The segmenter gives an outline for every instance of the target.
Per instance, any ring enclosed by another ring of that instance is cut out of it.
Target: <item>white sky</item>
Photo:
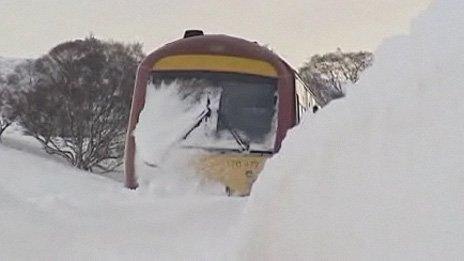
[[[145,51],[149,52],[166,43],[181,37],[186,28],[202,29],[207,33],[225,33],[268,44],[293,65],[297,66],[313,54],[332,51],[339,47],[345,50],[374,50],[384,37],[408,32],[410,20],[427,7],[432,0],[225,0],[221,1],[207,0],[133,0],[129,1],[107,0],[0,0],[0,56],[13,57],[38,57],[62,41],[85,37],[92,32],[96,37],[127,42],[143,42]]]

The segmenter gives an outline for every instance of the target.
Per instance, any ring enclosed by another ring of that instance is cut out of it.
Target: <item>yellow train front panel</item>
[[[199,173],[206,176],[209,179],[217,181],[225,185],[230,195],[243,196],[249,195],[251,190],[252,185],[257,178],[259,174],[263,169],[268,156],[249,154],[236,154],[215,154],[203,155],[199,157],[196,163],[196,168]]]

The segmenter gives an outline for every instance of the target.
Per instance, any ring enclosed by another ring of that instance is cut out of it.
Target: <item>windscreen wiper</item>
[[[237,143],[241,148],[241,152],[245,151],[249,151],[250,147],[249,142],[245,140],[232,128],[231,127],[224,114],[219,114],[218,116],[218,120],[222,122],[225,126],[227,130],[231,133]]]
[[[227,130],[231,133],[237,143],[240,147],[242,152],[245,151],[249,151],[250,147],[249,142],[245,141],[230,125],[226,119],[224,114],[220,114],[219,116],[218,114],[218,120],[222,122],[225,126]],[[194,130],[200,126],[203,121],[208,119],[211,115],[212,112],[210,106],[211,102],[209,96],[207,99],[205,110],[196,118],[198,119],[192,127],[183,135],[182,139],[186,140],[187,138],[193,131]]]
[[[200,126],[200,124],[204,121],[202,120],[206,120],[211,116],[210,99],[208,96],[205,109],[203,111],[197,118],[198,119],[194,125],[190,128],[182,138],[183,139],[185,140],[191,133],[193,130]]]

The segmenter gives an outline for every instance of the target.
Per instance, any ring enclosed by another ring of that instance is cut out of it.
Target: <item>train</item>
[[[252,186],[269,158],[278,153],[288,130],[298,124],[305,113],[312,113],[322,106],[322,102],[312,89],[303,82],[296,71],[272,50],[255,42],[232,36],[220,34],[205,34],[200,30],[187,30],[181,39],[168,43],[146,56],[138,67],[125,143],[124,171],[125,175],[125,186],[133,190],[139,186],[136,170],[136,146],[134,131],[139,121],[141,113],[146,104],[147,89],[165,82],[175,81],[186,84],[185,88],[195,91],[196,86],[187,84],[193,80],[207,83],[216,97],[215,107],[209,104],[213,102],[208,99],[207,111],[192,128],[192,130],[204,121],[206,117],[210,117],[209,127],[214,134],[211,139],[223,139],[225,142],[204,142],[200,144],[188,143],[190,131],[184,134],[182,141],[187,149],[195,149],[200,151],[193,167],[201,175],[224,185],[225,193],[230,196],[246,196],[250,194]]]

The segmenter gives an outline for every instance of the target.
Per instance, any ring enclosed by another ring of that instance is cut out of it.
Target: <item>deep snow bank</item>
[[[174,260],[205,259],[216,260],[222,255],[222,251],[229,243],[226,235],[229,229],[235,225],[243,207],[244,199],[210,195],[167,196],[140,190],[132,191],[124,188],[122,184],[106,178],[74,169],[64,164],[52,160],[47,156],[31,154],[27,144],[18,143],[15,150],[0,144],[0,175],[2,179],[0,186],[0,260]],[[18,150],[21,145],[27,152]],[[10,146],[13,141],[7,136]]]
[[[233,251],[242,258],[285,260],[291,259],[326,260],[418,260],[422,259],[455,260],[464,257],[464,102],[464,15],[464,2],[458,0],[436,1],[422,16],[413,22],[411,35],[388,39],[376,52],[376,61],[359,84],[350,90],[347,98],[333,103],[290,133],[279,155],[270,161],[256,183],[243,218],[238,248]]]

